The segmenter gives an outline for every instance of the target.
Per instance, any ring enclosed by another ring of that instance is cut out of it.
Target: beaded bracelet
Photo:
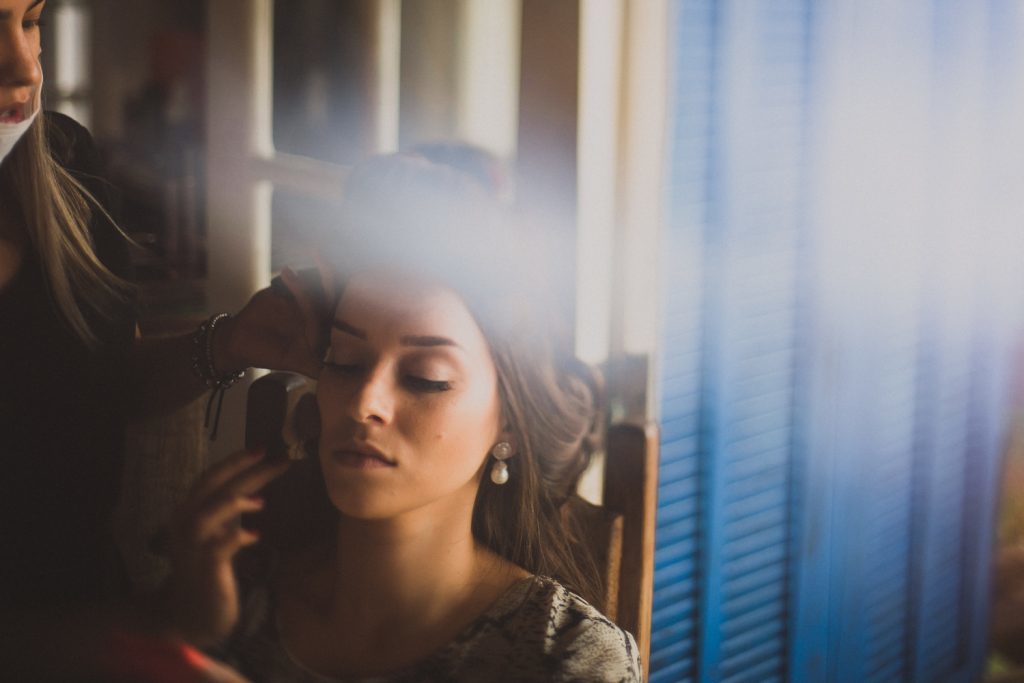
[[[217,325],[231,316],[226,313],[220,313],[203,322],[192,335],[192,368],[195,375],[209,387],[228,388],[244,375],[244,370],[234,373],[218,375],[214,362],[212,344]]]
[[[210,437],[211,442],[216,439],[223,402],[223,397],[226,390],[245,375],[245,370],[218,376],[213,358],[213,338],[218,324],[228,318],[229,314],[221,313],[211,317],[200,325],[192,336],[192,353],[191,357],[193,373],[209,387],[214,389],[208,401],[205,413],[204,427],[210,427],[210,415],[214,400],[218,404]]]

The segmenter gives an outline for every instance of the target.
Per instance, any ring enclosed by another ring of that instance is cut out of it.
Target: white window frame
[[[343,190],[347,167],[277,151],[273,143],[273,0],[209,0],[207,7],[207,196],[207,306],[210,311],[235,311],[270,280],[272,190],[278,186],[308,197],[337,198]],[[614,159],[615,172],[604,171],[591,189],[613,196],[614,226],[602,230],[602,239],[611,242],[600,251],[612,260],[601,266],[615,295],[601,314],[610,329],[605,345],[612,357],[641,352],[653,357],[657,334],[656,306],[639,310],[627,301],[657,301],[658,238],[660,234],[667,76],[667,0],[647,0],[642,4],[621,0],[579,0],[587,4],[614,4],[621,64],[605,104],[618,110],[612,121],[601,124],[601,131],[613,133],[600,155]],[[485,146],[505,159],[514,160],[519,107],[520,55],[510,53],[495,66],[493,48],[499,41],[518,51],[520,41],[493,33],[505,26],[518,34],[522,0],[452,0],[458,3],[459,27],[474,34],[459,39],[454,130],[459,137]],[[375,147],[378,152],[394,151],[398,141],[402,0],[377,0],[376,30]],[[246,389],[238,387],[226,398],[221,433],[227,435],[216,445],[215,455],[241,447]],[[493,98],[480,96],[487,77],[475,64],[488,64],[506,80],[496,92],[507,116],[497,117]],[[648,394],[654,390],[652,368],[648,367]],[[590,115],[585,105],[579,112],[580,119]]]
[[[214,0],[208,3],[208,57],[207,123],[208,299],[210,310],[238,310],[255,290],[270,283],[270,225],[272,190],[276,185],[310,197],[339,197],[347,170],[343,166],[280,152],[274,148],[272,123],[273,65],[273,0]],[[381,0],[378,4],[378,63],[391,73],[380,73],[381,87],[377,94],[378,147],[392,145],[397,133],[386,128],[397,128],[397,24],[398,0]]]
[[[273,0],[211,0],[207,6],[208,47],[207,58],[207,271],[207,308],[211,311],[237,311],[255,291],[270,284],[271,218],[273,189],[278,186],[309,197],[339,197],[347,171],[346,167],[276,151],[273,142]],[[400,0],[378,0],[377,33],[376,143],[379,151],[387,151],[397,140],[398,46]],[[244,431],[245,385],[228,393],[222,416],[221,438],[211,450],[214,459],[241,447]]]

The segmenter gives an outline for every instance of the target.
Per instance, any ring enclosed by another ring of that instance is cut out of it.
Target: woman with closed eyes
[[[592,591],[586,561],[574,553],[562,522],[561,507],[587,464],[596,410],[596,381],[584,365],[555,353],[550,328],[539,325],[531,277],[485,195],[469,178],[415,156],[376,158],[356,168],[349,180],[344,223],[357,230],[364,247],[341,267],[348,274],[331,317],[329,345],[315,393],[321,422],[314,456],[293,466],[287,477],[311,475],[309,497],[321,501],[320,512],[294,524],[294,537],[263,540],[232,525],[237,512],[257,511],[265,504],[251,495],[271,477],[259,473],[259,454],[238,453],[204,477],[176,523],[175,572],[165,591],[169,624],[190,641],[210,647],[255,681],[640,680],[638,652],[633,639],[579,596]]]

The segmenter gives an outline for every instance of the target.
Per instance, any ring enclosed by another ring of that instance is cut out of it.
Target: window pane
[[[328,258],[338,245],[345,242],[339,220],[341,201],[337,200],[320,199],[302,195],[282,189],[275,189],[272,204],[271,271],[276,272],[287,265],[294,268],[312,265],[314,252]]]
[[[89,18],[90,8],[75,2],[66,2],[56,8],[53,15],[56,33],[56,73],[54,77],[58,91],[66,95],[77,93],[89,87],[89,33],[90,25]]]
[[[375,4],[374,0],[291,0],[275,3],[274,15],[273,130],[275,146],[280,151],[340,164],[349,164],[373,151],[375,70],[374,66]]]

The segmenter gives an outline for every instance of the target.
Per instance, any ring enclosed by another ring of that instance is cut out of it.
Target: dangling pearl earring
[[[492,482],[497,485],[502,485],[508,482],[509,476],[508,467],[505,461],[513,456],[513,450],[511,444],[503,441],[496,444],[492,449],[491,454],[496,460],[491,469],[490,477]]]

